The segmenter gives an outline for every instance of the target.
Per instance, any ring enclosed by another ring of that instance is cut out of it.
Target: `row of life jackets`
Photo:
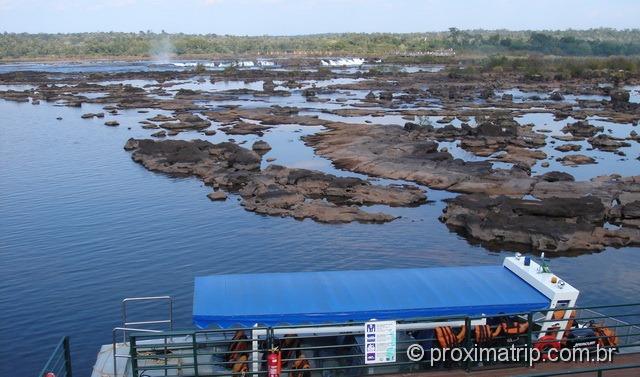
[[[528,328],[528,323],[515,321],[512,322],[504,321],[494,328],[489,325],[475,325],[473,331],[475,342],[479,345],[485,345],[493,340],[503,332],[507,338],[521,335],[527,332]],[[435,329],[436,340],[441,348],[453,348],[459,345],[464,341],[466,334],[466,326],[463,325],[456,334],[450,326],[442,326]]]
[[[300,351],[295,349],[300,347],[300,341],[293,335],[286,335],[281,344],[283,349],[281,352],[281,356],[284,361],[285,369],[287,364],[291,364],[289,377],[310,377],[310,363]],[[228,351],[225,355],[224,360],[228,362],[234,362],[231,369],[235,373],[245,373],[249,371],[248,362],[249,340],[244,331],[238,329],[235,333],[229,346]]]

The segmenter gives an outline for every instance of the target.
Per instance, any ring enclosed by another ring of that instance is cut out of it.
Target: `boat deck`
[[[475,370],[470,373],[459,370],[452,370],[432,371],[421,373],[414,373],[387,375],[384,377],[452,377],[463,376],[467,377],[471,376],[486,377],[521,376],[549,373],[556,373],[568,371],[577,372],[571,376],[586,377],[593,377],[597,375],[595,371],[580,373],[576,373],[580,370],[599,368],[609,366],[640,365],[640,353],[628,353],[616,355],[612,363],[599,363],[593,362],[571,363],[540,363],[531,368],[525,367],[511,367],[502,369],[480,370]],[[614,370],[602,372],[605,377],[636,377],[640,375],[640,367],[633,369]]]
[[[502,368],[486,369],[475,369],[468,373],[459,369],[432,369],[428,371],[420,372],[388,374],[377,374],[378,376],[413,377],[439,377],[472,376],[489,377],[516,376],[525,376],[538,374],[567,372],[571,370],[573,376],[596,376],[597,372],[593,371],[581,373],[578,371],[612,366],[635,365],[640,366],[640,352],[627,353],[615,354],[614,358],[612,363],[581,362],[571,363],[564,362],[546,363],[539,363],[532,367],[522,367],[506,366]],[[93,370],[92,377],[114,377],[113,370],[113,358],[112,345],[103,345],[99,353]],[[611,370],[602,373],[607,377],[640,376],[640,368],[633,369]],[[118,358],[116,376],[122,376],[131,377],[132,375],[128,358]],[[126,355],[129,351],[129,346],[118,344],[118,355]],[[228,370],[211,370],[211,375],[231,375]],[[187,368],[181,370],[180,375],[192,375],[193,369]],[[147,371],[144,375],[165,375],[160,371]],[[154,365],[157,361],[145,360],[142,366],[143,370],[145,365]]]

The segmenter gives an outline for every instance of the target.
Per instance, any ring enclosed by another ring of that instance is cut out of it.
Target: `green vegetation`
[[[500,75],[504,73],[519,74],[530,81],[539,81],[581,79],[592,79],[597,78],[609,82],[619,83],[631,78],[640,78],[640,57],[568,57],[548,56],[538,55],[516,56],[495,55],[490,57],[467,60],[456,65],[452,64],[447,66],[447,73],[450,78],[467,80],[478,79],[485,75]]]
[[[199,63],[194,67],[194,73],[198,74],[202,74],[206,72],[207,71],[205,66],[203,64]]]
[[[602,76],[604,74],[608,75],[612,73],[626,72],[627,74],[636,75],[640,74],[640,58],[615,57],[607,58],[545,58],[538,56],[518,57],[492,56],[482,61],[479,68],[483,72],[495,71],[493,72],[514,71],[522,72],[530,76],[548,74],[552,73],[557,80],[577,78],[586,78]],[[469,67],[475,71],[476,67]]]
[[[452,48],[459,53],[525,55],[531,53],[539,53],[548,55],[581,56],[640,55],[640,29],[625,30],[603,29],[534,32],[530,31],[510,31],[504,30],[492,31],[476,30],[466,31],[452,28],[445,32],[395,34],[385,33],[373,33],[325,34],[302,36],[271,36],[249,37],[238,36],[170,34],[146,32],[132,33],[26,34],[5,33],[0,35],[0,59],[87,57],[107,56],[118,57],[130,56],[135,57],[162,55],[170,53],[178,56],[193,55],[263,55],[295,53],[313,55],[336,54],[354,54],[372,56],[396,55],[399,60],[404,55],[416,55],[426,61],[436,61],[441,58],[423,54],[428,51]]]

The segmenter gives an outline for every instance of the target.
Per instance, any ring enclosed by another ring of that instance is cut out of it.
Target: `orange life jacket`
[[[521,322],[513,321],[510,326],[507,322],[502,322],[501,325],[502,330],[506,335],[510,336],[522,334],[526,333],[529,325],[528,322]]]
[[[501,330],[500,326],[496,327],[496,329],[492,331],[490,325],[477,325],[474,327],[475,339],[476,343],[479,345],[487,344],[492,340],[499,334]]]
[[[436,337],[441,348],[452,348],[460,344],[464,339],[466,332],[466,326],[463,325],[459,333],[455,334],[450,326],[446,326],[436,327],[435,331]]]
[[[557,340],[555,335],[544,335],[534,344],[534,348],[538,350],[540,353],[542,360],[548,360],[550,355],[549,350],[553,348],[556,352],[560,351],[561,345],[559,341]]]
[[[615,331],[609,328],[605,327],[601,325],[594,325],[593,327],[594,331],[598,337],[598,344],[602,347],[617,347],[618,343],[618,338],[616,335]]]

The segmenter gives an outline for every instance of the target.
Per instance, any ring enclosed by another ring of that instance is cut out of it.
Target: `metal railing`
[[[638,323],[634,324],[605,314],[597,311],[593,309],[586,308],[581,310],[585,313],[584,318],[588,315],[594,318],[602,321],[604,326],[611,328],[615,328],[624,329],[625,331],[624,335],[620,334],[619,330],[617,335],[620,339],[624,339],[624,344],[640,344],[640,327]],[[640,318],[636,320],[640,323]]]
[[[121,305],[122,327],[115,327],[112,331],[112,346],[113,368],[113,376],[118,377],[118,358],[122,358],[131,359],[130,353],[124,354],[118,354],[117,347],[116,336],[118,332],[122,332],[122,345],[126,348],[128,345],[126,335],[128,331],[134,331],[140,333],[161,333],[164,331],[153,329],[144,328],[132,326],[150,326],[168,324],[169,331],[173,330],[173,298],[170,296],[150,296],[146,297],[131,297],[123,299]],[[137,303],[148,303],[151,302],[167,302],[168,316],[166,319],[139,321],[128,321],[127,311],[128,304]],[[126,366],[122,374],[126,375]]]
[[[45,365],[42,369],[38,377],[46,377],[50,376],[61,377],[72,377],[72,372],[70,350],[69,337],[65,335],[58,343]]]
[[[582,368],[562,371],[546,372],[531,374],[520,375],[515,377],[551,377],[555,376],[580,375],[591,374],[600,377],[606,375],[606,372],[612,371],[631,370],[640,369],[640,364],[627,364],[623,365],[616,365],[593,368]],[[634,376],[640,375],[640,371],[636,371],[632,372]]]
[[[124,343],[126,340],[126,328],[131,327],[150,325],[168,324],[169,330],[173,330],[173,298],[170,296],[151,296],[147,297],[133,297],[122,299],[122,317],[123,339]],[[127,321],[127,304],[131,303],[150,302],[159,302],[167,302],[168,306],[168,318],[157,320],[135,321]]]
[[[303,325],[200,330],[194,331],[172,331],[160,333],[133,333],[129,336],[132,377],[177,376],[266,376],[266,356],[273,347],[278,347],[282,360],[282,376],[305,372],[309,375],[322,377],[421,372],[446,368],[462,369],[466,371],[528,366],[529,361],[527,357],[533,347],[540,346],[539,337],[546,334],[541,329],[551,312],[563,310],[575,312],[570,321],[585,323],[604,323],[615,332],[616,350],[640,346],[640,304],[556,309],[543,312],[507,313],[492,317],[472,317],[468,316],[425,318],[397,321],[396,361],[392,363],[365,364],[364,322]],[[442,337],[437,337],[435,327],[450,327],[457,339],[452,345],[452,349],[471,350],[475,347],[500,350],[514,347],[517,356],[504,359],[445,361],[432,361],[429,354],[418,362],[408,359],[407,348],[413,344],[419,344],[426,350],[442,348]],[[504,329],[495,336],[480,337],[476,332],[479,327],[493,329],[504,326],[505,318],[509,329],[521,329],[512,333]],[[610,340],[611,335],[594,335],[589,338],[595,342]],[[576,329],[564,329],[568,334]],[[616,315],[626,320],[611,318]],[[301,364],[305,366],[304,371],[299,370]]]
[[[135,328],[115,327],[112,331],[112,336],[113,370],[113,376],[116,377],[118,374],[117,363],[117,359],[120,358],[130,359],[132,357],[128,351],[126,354],[117,354],[117,346],[116,337],[118,330],[124,333],[127,331],[143,332],[156,333],[162,333],[162,331],[158,330],[143,329]],[[121,343],[125,346],[128,344],[125,342]],[[124,376],[126,373],[122,373]],[[124,371],[126,372],[126,367]]]

